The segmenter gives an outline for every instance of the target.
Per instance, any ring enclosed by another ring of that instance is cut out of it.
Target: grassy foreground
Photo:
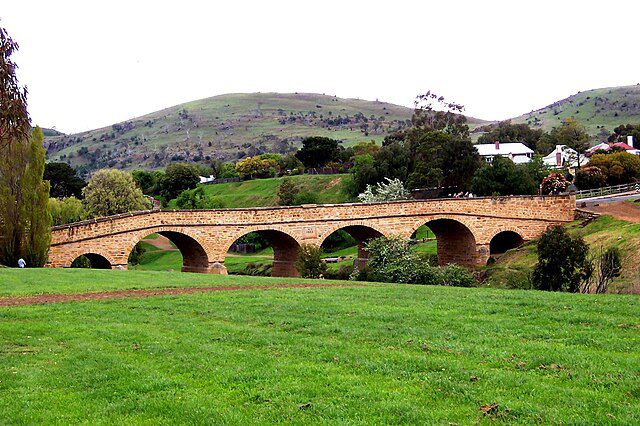
[[[640,420],[640,304],[635,296],[604,295],[596,296],[536,292],[373,284],[361,287],[248,290],[178,296],[77,302],[0,309],[0,423],[116,423],[141,424],[204,423],[250,424],[284,422],[298,423],[355,423],[470,424],[475,423],[638,424]],[[277,279],[130,271],[59,270],[0,270],[2,295],[140,287],[265,284],[289,281]]]

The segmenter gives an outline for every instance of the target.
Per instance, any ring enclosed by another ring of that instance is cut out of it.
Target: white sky
[[[635,21],[640,13],[640,1],[486,1],[345,1],[174,1],[55,1],[4,0],[0,1],[0,23],[21,46],[14,59],[19,64],[19,80],[28,86],[30,111],[34,123],[70,133],[108,125],[183,102],[231,92],[314,92],[385,101],[412,106],[415,95],[430,89],[466,106],[469,115],[487,119],[504,119],[536,109],[581,90],[640,83],[638,44],[640,37]]]

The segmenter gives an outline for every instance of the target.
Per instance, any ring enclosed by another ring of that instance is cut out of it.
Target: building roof
[[[543,158],[544,164],[554,167],[566,166],[575,167],[578,165],[578,152],[565,145],[556,145],[556,148],[549,154]],[[584,165],[589,162],[589,158],[582,154],[579,154],[579,164]],[[560,164],[558,164],[558,153],[560,158]]]
[[[619,143],[614,143],[609,146],[617,147],[621,148],[626,151],[633,150],[637,149],[631,146],[626,143],[622,142],[617,142]]]
[[[515,143],[502,143],[480,144],[476,144],[475,146],[481,156],[494,156],[498,155],[506,157],[510,155],[516,155],[533,154],[535,152],[522,143],[517,142]],[[496,149],[496,145],[498,145],[498,149]]]

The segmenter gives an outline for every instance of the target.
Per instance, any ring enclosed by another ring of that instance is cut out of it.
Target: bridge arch
[[[149,235],[154,234],[158,234],[166,238],[173,243],[180,252],[182,256],[182,263],[181,272],[209,272],[210,262],[209,257],[203,243],[199,240],[198,236],[185,229],[161,227],[161,228],[146,230],[134,233],[132,237],[124,251],[124,253],[128,259],[136,244]]]
[[[437,216],[420,222],[412,227],[411,236],[420,226],[425,225],[434,233],[437,244],[438,265],[443,265],[454,263],[466,266],[471,266],[475,265],[477,257],[476,249],[477,251],[476,237],[472,231],[473,227],[463,219],[443,216]]]
[[[330,229],[322,235],[319,239],[321,245],[333,234],[339,231],[343,231],[347,233],[356,241],[358,250],[356,259],[354,261],[354,267],[361,269],[365,267],[368,260],[369,254],[366,248],[366,243],[372,239],[384,236],[384,232],[372,224],[348,224],[346,225],[339,225]]]
[[[495,233],[490,240],[489,246],[490,248],[490,256],[502,254],[509,250],[516,248],[524,244],[525,240],[521,232],[514,229],[504,229]]]
[[[78,255],[70,262],[70,267],[74,267],[75,264],[80,261],[80,259],[84,257],[89,263],[89,267],[92,269],[112,269],[112,263],[104,256],[100,254],[91,252]],[[81,267],[86,267],[84,266],[78,266]]]
[[[271,276],[276,277],[298,277],[300,275],[295,265],[299,255],[300,244],[296,238],[289,233],[277,228],[260,228],[248,227],[227,240],[223,245],[225,249],[224,256],[230,250],[232,245],[239,239],[251,233],[256,233],[265,238],[273,249],[274,257]]]

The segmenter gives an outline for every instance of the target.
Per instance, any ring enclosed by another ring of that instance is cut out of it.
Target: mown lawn
[[[453,288],[384,284],[372,284],[360,287],[248,290],[160,297],[77,302],[0,309],[0,422],[9,424],[58,423],[116,423],[139,424],[206,423],[255,424],[283,422],[300,423],[359,423],[464,424],[504,422],[510,424],[638,424],[640,420],[640,305],[636,296],[555,294],[531,291]],[[0,292],[7,294],[161,286],[230,285],[287,282],[292,280],[129,271],[52,270],[0,270]]]

